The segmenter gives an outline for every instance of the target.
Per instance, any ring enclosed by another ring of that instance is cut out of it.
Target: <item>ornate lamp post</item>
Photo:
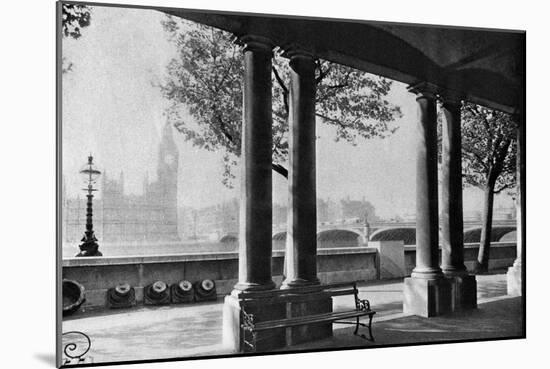
[[[79,246],[81,251],[76,255],[77,257],[86,256],[102,256],[102,253],[97,250],[99,246],[93,230],[92,213],[92,206],[93,192],[96,191],[93,187],[101,173],[94,165],[91,153],[88,158],[88,162],[80,172],[84,181],[89,186],[82,190],[87,191],[86,230]]]

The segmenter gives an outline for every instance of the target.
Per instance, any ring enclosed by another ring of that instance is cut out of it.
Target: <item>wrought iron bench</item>
[[[323,323],[330,323],[351,324],[355,325],[354,335],[358,334],[359,326],[367,327],[369,331],[369,338],[363,334],[359,335],[361,337],[374,342],[374,338],[372,334],[372,321],[375,311],[371,309],[369,301],[365,299],[360,299],[358,295],[357,282],[348,282],[312,287],[306,287],[284,290],[265,292],[257,292],[247,293],[245,298],[241,300],[241,330],[243,349],[248,349],[255,352],[257,347],[258,333],[265,331],[276,329]],[[264,299],[263,304],[290,302],[300,302],[300,300],[305,300],[309,292],[322,292],[331,297],[337,296],[350,295],[354,295],[354,307],[348,310],[270,320],[256,321],[254,314],[247,313],[247,302],[252,300],[256,301]],[[369,316],[368,324],[364,324],[359,319],[365,316]],[[348,321],[353,318],[356,321]]]

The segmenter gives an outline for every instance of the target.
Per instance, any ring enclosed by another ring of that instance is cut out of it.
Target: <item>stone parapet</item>
[[[86,302],[83,306],[83,310],[107,308],[107,291],[118,284],[126,283],[135,288],[136,298],[139,305],[143,300],[143,287],[160,279],[170,285],[186,279],[192,283],[209,278],[216,283],[216,290],[219,297],[227,295],[231,292],[238,279],[238,252],[227,253],[193,254],[146,256],[71,258],[63,260],[63,278],[75,280],[85,287]],[[361,247],[349,248],[319,249],[317,259],[318,277],[322,284],[361,280],[373,280],[377,278],[376,261],[376,249]],[[284,251],[274,251],[272,255],[272,270],[273,280],[278,287],[282,283]]]
[[[516,242],[495,242],[491,244],[491,251],[489,263],[489,270],[502,269],[510,266],[513,264],[516,257]],[[478,253],[479,245],[478,243],[464,244],[464,263],[468,270],[472,270]],[[415,255],[416,247],[413,245],[407,245],[404,247],[405,253],[405,263],[406,275],[410,275],[415,265]]]

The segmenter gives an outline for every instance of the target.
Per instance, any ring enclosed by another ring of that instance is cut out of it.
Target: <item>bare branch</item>
[[[281,165],[277,163],[272,163],[272,170],[278,173],[284,177],[288,179],[288,170]]]
[[[504,160],[506,156],[511,140],[507,139],[504,143],[497,152],[495,165],[493,167],[489,177],[489,180],[496,181],[502,172],[502,169],[504,164]]]
[[[498,189],[494,189],[496,190],[492,191],[496,194],[498,194],[502,192],[503,190],[511,188],[515,186],[515,184],[508,183],[503,185]]]
[[[222,118],[220,114],[216,115],[216,118],[219,123],[219,126],[222,133],[226,138],[230,144],[235,144],[233,137],[227,130],[227,126],[223,119]]]
[[[327,67],[328,68],[323,71],[321,65],[322,64],[319,64],[319,68],[320,72],[318,77],[315,80],[316,84],[319,84],[328,74],[332,68],[331,66]]]
[[[278,83],[279,84],[283,91],[283,102],[286,112],[289,113],[289,106],[288,99],[289,91],[285,84],[278,72],[276,68],[273,65],[272,70]]]
[[[280,76],[276,68],[273,65],[272,70],[276,79],[280,86],[286,94],[287,92],[288,94],[288,89],[284,82]]]
[[[349,127],[340,121],[334,118],[331,118],[325,115],[318,113],[316,113],[316,117],[317,116],[331,122],[335,123],[339,125],[343,128],[347,128]]]
[[[348,82],[347,80],[345,83],[335,85],[331,85],[326,87],[328,89],[336,89],[340,88],[347,87],[349,83]]]

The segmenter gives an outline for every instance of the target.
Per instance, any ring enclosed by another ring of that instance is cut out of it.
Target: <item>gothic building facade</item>
[[[122,171],[118,178],[112,178],[104,171],[99,188],[101,196],[94,199],[93,206],[94,214],[93,218],[94,230],[99,242],[113,243],[136,242],[167,242],[179,241],[177,211],[178,150],[173,138],[171,125],[165,124],[158,152],[157,175],[157,180],[151,183],[145,175],[142,195],[132,195],[124,193],[124,176]],[[84,196],[73,198],[67,198],[66,194],[65,183],[63,183],[63,207],[62,211],[63,225],[63,242],[68,243],[79,243],[85,229],[86,215],[86,200]]]

